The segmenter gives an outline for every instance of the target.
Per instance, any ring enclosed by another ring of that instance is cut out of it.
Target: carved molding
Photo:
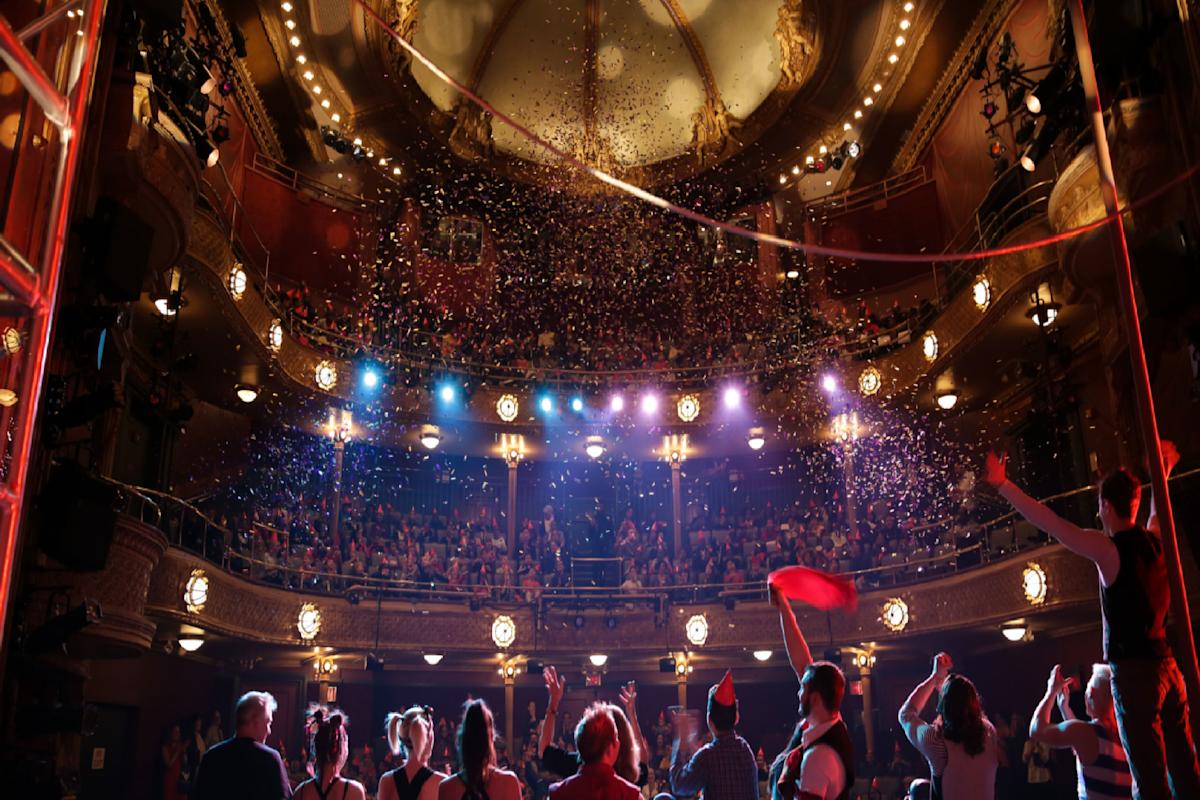
[[[614,652],[650,657],[690,647],[684,636],[684,621],[696,612],[707,615],[710,633],[703,652],[720,652],[776,646],[779,638],[778,617],[765,601],[742,601],[732,612],[719,603],[669,607],[666,625],[657,626],[651,609],[632,605],[619,612],[619,624],[611,630],[603,624],[603,611],[585,612],[586,624],[581,630],[573,625],[574,610],[550,610],[536,631],[532,606],[513,605],[469,611],[466,594],[461,604],[441,601],[384,601],[379,622],[381,649],[489,654],[497,651],[489,635],[495,613],[509,614],[517,626],[517,637],[511,651],[520,654]],[[833,646],[894,640],[917,634],[999,623],[1096,601],[1095,573],[1088,563],[1055,544],[966,572],[903,587],[878,589],[862,593],[855,613],[827,615],[806,607],[796,607],[802,628],[831,632]],[[376,638],[375,604],[355,606],[340,597],[314,595],[262,585],[222,572],[191,554],[172,549],[160,562],[150,582],[148,611],[154,617],[257,643],[279,645],[315,645],[343,650],[373,650]],[[183,601],[183,587],[194,567],[204,567],[210,575],[209,597],[203,613],[188,614]],[[1035,559],[1049,577],[1045,603],[1033,607],[1023,595],[1022,572]],[[880,619],[884,600],[899,596],[909,607],[910,621],[904,633],[890,633]],[[303,643],[296,628],[297,616],[304,602],[316,603],[321,613],[321,629],[315,641]]]
[[[817,19],[813,5],[802,0],[786,0],[779,8],[775,37],[779,45],[781,57],[780,62],[781,73],[778,89],[788,91],[796,90],[805,83],[815,70],[820,53]]]
[[[454,153],[465,160],[476,160],[489,157],[494,153],[491,116],[474,103],[461,98],[457,105],[454,125],[449,138],[449,145]]]
[[[742,121],[730,114],[720,97],[710,96],[700,108],[692,115],[693,131],[693,145],[696,157],[701,164],[710,164],[724,159],[736,150],[736,142],[733,137],[733,132],[742,126]]]

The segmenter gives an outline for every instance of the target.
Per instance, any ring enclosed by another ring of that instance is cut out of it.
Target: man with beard
[[[777,756],[770,770],[768,783],[771,787],[773,800],[846,800],[854,783],[854,753],[848,729],[840,715],[840,706],[845,692],[845,678],[839,667],[828,661],[814,662],[789,601],[777,587],[771,586],[771,602],[778,609],[788,658],[800,683],[799,712],[801,717],[786,748]]]

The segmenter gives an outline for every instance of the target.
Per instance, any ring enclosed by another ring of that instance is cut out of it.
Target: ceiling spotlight
[[[159,314],[164,317],[173,317],[177,312],[177,308],[172,305],[170,299],[165,297],[156,299],[154,302],[155,307]]]
[[[197,156],[203,165],[209,168],[214,166],[218,163],[220,155],[219,150],[206,138],[199,138],[195,143],[195,149]]]
[[[605,445],[602,437],[597,435],[587,437],[585,447],[585,451],[588,456],[593,459],[599,459],[605,452]]]
[[[997,103],[994,101],[989,99],[984,104],[980,113],[985,119],[990,120],[995,116],[999,109]]]
[[[281,9],[286,13],[290,13],[293,9],[292,2],[286,2],[281,3]]]
[[[657,413],[659,406],[659,400],[657,396],[651,393],[643,394],[640,401],[640,407],[643,414],[650,415]]]
[[[899,28],[902,30],[908,30],[911,26],[911,21],[906,18],[899,21]]]
[[[687,394],[680,398],[677,404],[677,414],[680,420],[684,422],[692,422],[697,418],[700,412],[700,401],[698,396],[693,394]]]
[[[204,643],[204,638],[190,636],[183,638],[178,638],[177,643],[182,650],[190,653],[199,650]]]
[[[881,92],[882,88],[882,84],[877,82],[872,87],[873,92],[877,93]]]
[[[582,413],[584,409],[584,402],[581,397],[575,396],[570,401],[570,407],[573,412],[578,413]]]
[[[956,405],[958,400],[958,396],[953,389],[940,391],[936,398],[937,405],[943,410],[952,410]]]
[[[914,10],[915,6],[913,2],[907,2],[903,5],[903,9],[906,13],[910,13]]]
[[[900,57],[895,53],[891,53],[888,57],[888,62],[893,65],[897,63]]]
[[[438,396],[442,403],[449,404],[455,402],[457,395],[456,387],[452,384],[448,383],[443,383],[438,389]]]
[[[609,405],[611,412],[618,413],[624,410],[625,403],[622,395],[618,394],[614,394],[610,399]]]
[[[839,149],[842,155],[846,158],[857,158],[861,155],[862,149],[861,144],[857,141],[848,140],[843,142]]]
[[[752,450],[757,451],[761,450],[765,445],[765,433],[764,429],[760,427],[750,429],[747,440],[747,444]]]
[[[378,368],[372,365],[365,366],[361,374],[361,383],[364,389],[371,390],[377,389],[381,382],[381,377]]]
[[[437,426],[431,425],[425,425],[422,429],[419,438],[420,443],[428,450],[433,450],[438,447],[442,439],[440,430]]]
[[[542,412],[546,414],[552,413],[554,409],[554,402],[552,397],[548,395],[543,395],[539,400],[539,407]]]
[[[300,36],[294,35],[289,38],[289,43],[294,47],[298,47],[301,45],[301,41]]]
[[[1054,302],[1033,307],[1026,313],[1034,323],[1043,328],[1050,326],[1054,323],[1062,307],[1059,303]]]
[[[423,655],[423,659],[429,666],[436,666],[444,659],[444,654],[426,653]]]
[[[895,44],[898,48],[904,46],[906,42],[906,38],[902,35],[898,35],[895,39]]]
[[[839,390],[839,382],[835,374],[827,373],[821,377],[821,387],[824,392],[828,394],[836,394]]]
[[[727,386],[723,392],[723,402],[726,408],[731,409],[739,407],[742,401],[742,390],[734,386]]]
[[[800,274],[799,270],[793,268],[785,271],[785,278],[789,280],[794,280],[799,278]]]
[[[589,654],[589,660],[592,665],[596,667],[602,667],[607,663],[608,657],[606,654]]]
[[[505,422],[511,422],[518,416],[519,410],[519,403],[517,397],[512,394],[504,394],[497,400],[496,410],[498,417]]]
[[[327,360],[322,360],[316,367],[314,375],[317,387],[323,391],[330,391],[335,387],[338,379],[336,367],[333,363]]]
[[[255,386],[244,384],[240,384],[235,387],[235,392],[238,399],[247,404],[253,403],[259,395],[259,388]]]
[[[1002,626],[1001,631],[1004,638],[1011,642],[1018,642],[1026,639],[1028,634],[1028,627],[1022,623],[1012,622],[1014,623],[1008,623]]]
[[[768,650],[754,650],[753,655],[754,659],[760,662],[767,662],[772,656],[774,651]]]
[[[993,138],[989,141],[988,150],[989,155],[992,159],[997,160],[1001,158],[1007,150],[1006,146],[999,138]]]
[[[863,102],[864,106],[868,107],[872,106],[874,102],[874,98],[867,96],[869,97],[864,97]]]
[[[1018,161],[1024,170],[1031,173],[1036,170],[1038,161],[1042,158],[1044,147],[1042,144],[1042,137],[1041,137],[1027,145]]]

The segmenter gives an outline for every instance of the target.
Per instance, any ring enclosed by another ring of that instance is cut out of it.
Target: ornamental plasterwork
[[[778,88],[785,91],[799,88],[811,75],[817,63],[818,47],[817,21],[815,12],[801,0],[786,0],[779,8],[779,18],[775,36],[780,48],[781,59],[780,64],[781,74]]]

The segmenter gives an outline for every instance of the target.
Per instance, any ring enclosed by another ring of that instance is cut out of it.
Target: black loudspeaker
[[[105,568],[116,524],[120,492],[118,488],[95,479],[74,463],[57,464],[37,500],[38,542],[42,551],[68,569],[79,571],[99,571]]]
[[[140,296],[145,273],[148,268],[154,229],[131,210],[109,197],[103,197],[98,201],[94,216],[84,224],[84,270],[110,302],[135,302]]]

